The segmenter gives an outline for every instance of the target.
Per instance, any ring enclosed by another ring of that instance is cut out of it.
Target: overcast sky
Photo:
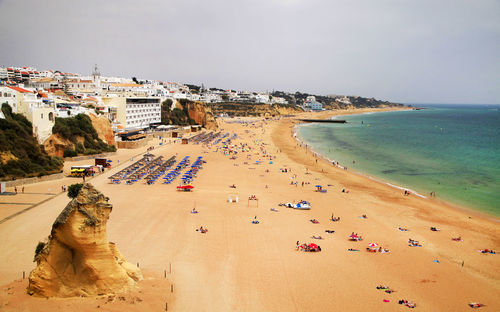
[[[254,91],[279,90],[292,92],[299,91],[318,94],[337,94],[358,95],[406,103],[500,103],[500,1],[496,0],[231,0],[90,0],[82,1],[60,0],[0,0],[0,66],[33,66],[40,70],[51,69],[90,75],[96,62],[104,76],[120,76],[198,84],[215,87]]]

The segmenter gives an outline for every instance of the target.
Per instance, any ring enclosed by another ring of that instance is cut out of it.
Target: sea
[[[412,190],[423,196],[429,196],[430,192],[435,192],[436,197],[463,207],[483,212],[496,217],[500,217],[500,105],[427,105],[411,104],[422,109],[418,110],[381,112],[333,117],[347,120],[346,124],[327,124],[321,123],[303,124],[297,127],[297,135],[315,151],[332,160],[338,161],[339,164],[387,183]]]

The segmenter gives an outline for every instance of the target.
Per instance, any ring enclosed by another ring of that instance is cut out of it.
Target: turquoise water
[[[348,167],[397,185],[411,189],[426,196],[432,191],[436,192],[437,197],[469,208],[477,209],[496,216],[500,216],[500,106],[431,106],[427,109],[411,111],[385,112],[340,117],[347,120],[348,124],[312,124],[299,126],[298,135],[316,151]]]

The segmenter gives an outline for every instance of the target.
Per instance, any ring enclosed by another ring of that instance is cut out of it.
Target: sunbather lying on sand
[[[330,219],[330,220],[334,222],[339,221],[340,221],[340,217],[334,217],[333,213]]]
[[[406,300],[402,299],[403,300],[399,300],[399,304],[402,304],[410,308],[414,308],[416,307],[416,303],[410,302]]]
[[[401,231],[408,231],[408,229],[400,227],[398,229]]]
[[[332,230],[325,230],[326,233],[328,233],[332,234],[336,231]]]
[[[485,306],[484,304],[480,303],[470,302],[472,303],[467,304],[472,308],[479,308]]]
[[[379,286],[375,287],[380,290],[384,290],[384,292],[389,293],[391,293],[395,291],[386,286],[380,285]]]
[[[409,246],[414,247],[422,247],[422,246],[419,242],[419,241],[412,240],[411,238],[408,240]]]
[[[430,230],[433,231],[439,231],[441,230],[435,227],[430,227]]]
[[[310,219],[311,222],[315,224],[318,224],[320,222],[318,220],[314,219]]]
[[[484,250],[479,250],[479,252],[483,253],[496,254],[496,252],[492,250],[488,249],[482,249]]]
[[[313,235],[312,238],[315,239],[323,239],[322,236],[317,236]]]
[[[208,229],[207,228],[203,228],[203,226],[199,226],[201,227],[198,229],[195,230],[200,232],[203,233],[209,232],[208,231]]]
[[[454,241],[464,241],[460,238],[462,237],[459,237],[455,238],[450,238]]]

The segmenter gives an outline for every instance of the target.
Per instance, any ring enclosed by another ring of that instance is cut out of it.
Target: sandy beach
[[[0,220],[39,202],[28,210],[0,223],[0,286],[0,311],[96,311],[182,311],[399,311],[408,309],[397,302],[402,299],[417,303],[416,311],[469,311],[469,301],[486,304],[479,311],[500,311],[500,255],[479,253],[482,248],[500,251],[500,224],[497,219],[445,203],[436,198],[423,198],[413,195],[405,196],[402,190],[332,165],[298,144],[292,133],[297,119],[264,120],[260,118],[219,119],[219,130],[238,135],[230,144],[248,147],[248,151],[234,148],[239,153],[224,153],[221,143],[210,147],[176,142],[159,146],[157,140],[152,141],[153,154],[167,158],[175,155],[178,161],[187,155],[193,160],[200,155],[206,162],[193,183],[194,192],[176,192],[177,183],[146,185],[143,180],[131,185],[109,183],[109,176],[137,160],[147,149],[119,150],[113,158],[113,168],[87,181],[110,198],[113,208],[108,224],[108,239],[115,243],[128,262],[139,265],[146,278],[135,291],[110,297],[58,299],[33,298],[26,294],[27,279],[21,279],[35,267],[33,260],[35,245],[49,235],[52,223],[69,201],[61,186],[82,182],[78,177],[24,186],[26,194],[0,197]],[[321,252],[303,252],[296,249],[296,241],[321,245]],[[303,199],[311,203],[311,210],[297,210],[284,207],[280,203],[295,203]],[[321,118],[335,114],[363,113],[367,110],[347,110],[303,116]],[[369,243],[375,243],[391,252],[366,252]],[[364,240],[356,242],[347,239],[354,232],[362,236]],[[65,172],[74,164],[89,164],[91,160],[65,164]],[[418,241],[423,247],[409,247],[409,239]],[[381,284],[395,291],[389,294],[377,288]],[[201,225],[209,230],[204,235],[196,231]],[[317,192],[315,185],[322,185],[327,192]],[[331,214],[342,219],[336,222],[330,220]],[[238,203],[227,201],[238,196]],[[194,206],[200,213],[190,214]],[[247,200],[252,194],[259,200]],[[464,241],[452,241],[459,236]]]

